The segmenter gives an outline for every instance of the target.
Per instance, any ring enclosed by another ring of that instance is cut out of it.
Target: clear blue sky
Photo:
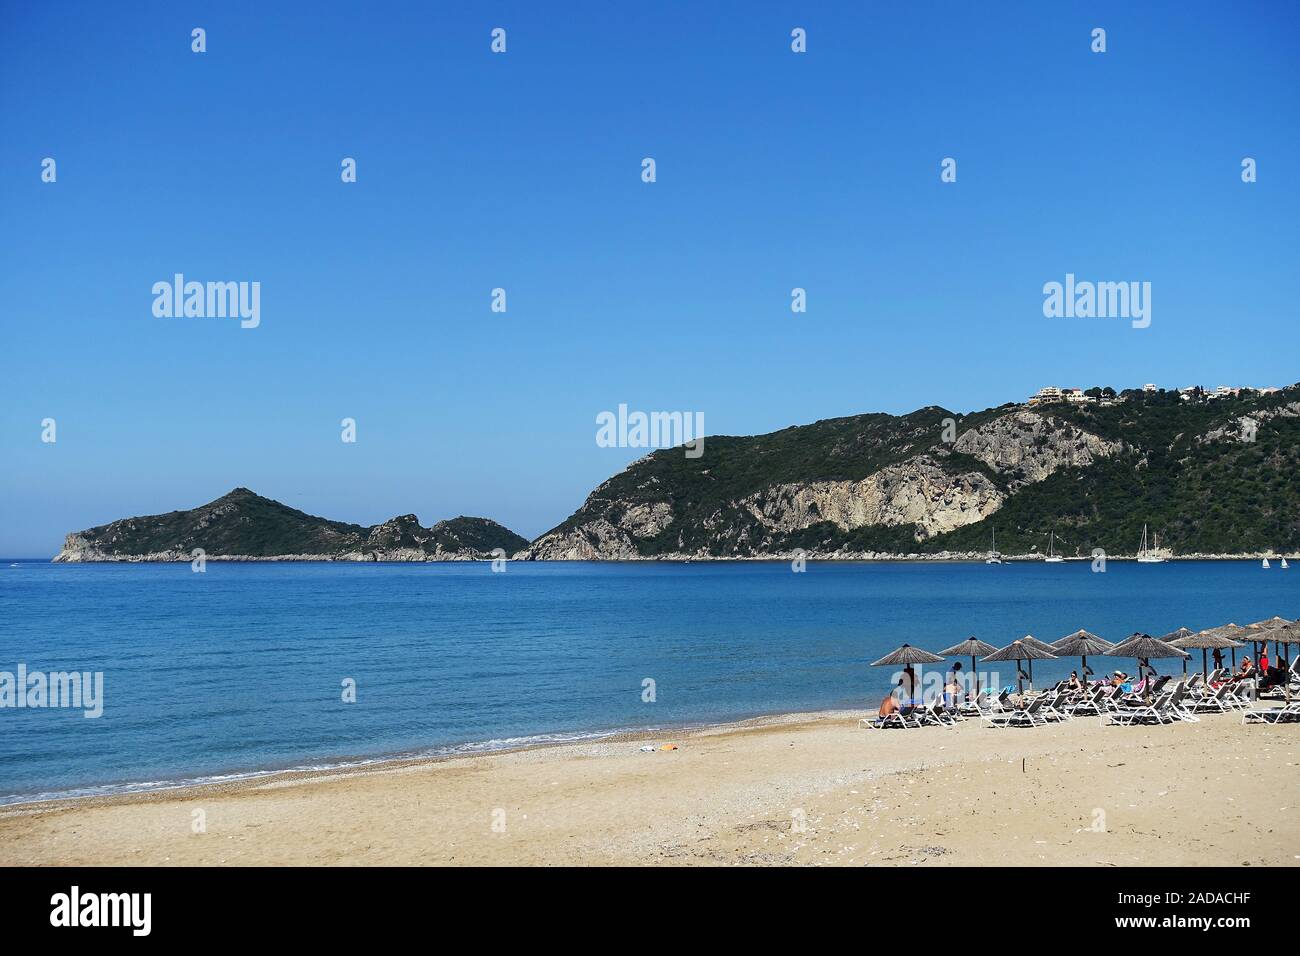
[[[128,515],[192,507],[241,484],[310,512],[366,524],[414,511],[425,523],[462,513],[491,516],[530,537],[558,523],[639,451],[596,447],[595,415],[610,408],[703,411],[709,434],[752,434],[832,416],[939,404],[966,411],[1021,398],[1042,384],[1283,384],[1299,379],[1300,8],[1294,3],[370,3],[5,3],[0,8],[0,373],[0,555],[51,555],[66,532]],[[193,279],[261,281],[262,326],[248,331],[225,319],[155,319],[150,286],[178,271]],[[1070,272],[1082,278],[1152,282],[1153,324],[1042,317],[1042,285]],[[508,53],[490,54],[489,30],[507,28]],[[792,27],[808,29],[808,54],[789,52]],[[940,160],[958,159],[958,183],[939,182]],[[808,289],[808,313],[790,313],[793,286]],[[358,443],[341,443],[339,420],[357,418]],[[342,157],[357,158],[358,183],[340,183]],[[1259,182],[1240,182],[1242,157],[1258,159]],[[506,287],[509,313],[490,312],[489,292]],[[42,418],[58,420],[58,444],[40,443]],[[1108,30],[1108,53],[1089,52],[1094,26]],[[208,53],[190,52],[192,27],[207,29]],[[58,183],[39,181],[43,157],[57,159]],[[658,183],[640,182],[644,156],[657,159]]]

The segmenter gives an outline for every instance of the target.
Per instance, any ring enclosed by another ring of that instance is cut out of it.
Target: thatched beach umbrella
[[[1059,656],[1060,656],[1054,647],[1050,644],[1040,640],[1031,634],[1027,634],[1018,639],[1021,643],[1027,646]],[[1028,661],[1030,687],[1032,691],[1032,658]]]
[[[894,651],[878,660],[873,662],[871,666],[903,666],[933,663],[942,663],[944,658],[906,643]],[[911,690],[912,699],[915,700],[916,686],[919,681],[919,677],[914,680]]]
[[[1038,648],[1040,650],[1055,654],[1056,650],[1053,645],[1038,639],[1029,633],[1019,639],[1021,643]]]
[[[1251,640],[1249,628],[1242,627],[1234,623],[1227,623],[1211,630],[1220,635],[1224,636],[1241,643]],[[1231,662],[1234,669],[1236,665],[1235,646],[1231,651]]]
[[[1192,636],[1195,632],[1186,627],[1180,627],[1174,631],[1160,636],[1160,640],[1169,644],[1186,637]],[[1187,658],[1183,658],[1183,677],[1186,678],[1187,674]]]
[[[981,656],[995,652],[996,648],[992,645],[979,640],[972,636],[964,641],[943,650],[939,653],[944,657],[955,656],[964,657],[969,656],[971,660],[971,673],[975,675],[974,684],[975,695],[979,695],[979,682],[975,664],[977,656]]]
[[[1203,675],[1208,681],[1208,670],[1207,653],[1208,649],[1220,649],[1244,646],[1240,643],[1218,633],[1216,629],[1209,629],[1169,642],[1171,646],[1184,650],[1198,648],[1202,650],[1203,660]]]
[[[1145,666],[1149,668],[1151,659],[1178,658],[1186,659],[1189,655],[1184,651],[1157,638],[1139,632],[1134,634],[1128,639],[1116,645],[1106,652],[1108,656],[1119,657],[1133,657],[1138,661],[1139,674]],[[1150,680],[1145,680],[1144,685],[1144,696],[1149,698]]]
[[[1029,680],[1032,691],[1032,659],[1054,659],[1058,656],[1050,649],[1044,650],[1040,647],[1025,643],[1023,640],[1017,640],[1003,648],[992,653],[983,658],[983,662],[1015,661],[1017,666],[1018,690],[1023,694],[1023,682],[1019,665],[1022,660],[1030,662]]]
[[[1246,629],[1250,631],[1271,631],[1277,627],[1289,625],[1293,623],[1289,620],[1276,615],[1269,619],[1252,623],[1246,626]],[[1250,639],[1257,644],[1261,641],[1266,643],[1271,637],[1256,636]],[[1278,650],[1276,644],[1274,650],[1276,655]],[[1256,647],[1256,653],[1258,657],[1258,647]]]
[[[1091,632],[1081,629],[1054,642],[1052,646],[1057,656],[1079,656],[1081,660],[1081,674],[1086,683],[1088,674],[1087,655],[1102,655],[1107,653],[1114,645]]]

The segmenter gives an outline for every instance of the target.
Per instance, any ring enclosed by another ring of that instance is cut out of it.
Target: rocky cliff
[[[866,558],[894,555],[977,554],[989,550],[994,527],[1001,552],[1030,555],[1045,552],[1050,532],[1056,532],[1056,548],[1067,555],[1090,556],[1096,547],[1113,556],[1134,554],[1145,522],[1175,551],[1224,554],[1300,548],[1300,385],[1273,394],[1188,402],[1175,393],[1133,393],[1114,403],[1058,403],[1035,406],[1009,405],[963,416],[933,406],[904,416],[868,415],[828,420],[755,437],[710,437],[701,458],[687,459],[680,448],[655,451],[595,488],[578,511],[517,555],[530,560],[787,557],[801,552],[811,557]]]
[[[489,559],[498,548],[509,556],[527,545],[527,540],[486,518],[458,517],[423,528],[415,515],[403,515],[371,527],[332,521],[310,515],[239,487],[224,496],[192,510],[124,519],[68,535],[55,562],[126,561],[191,561],[194,549],[201,549],[209,560],[439,561]]]

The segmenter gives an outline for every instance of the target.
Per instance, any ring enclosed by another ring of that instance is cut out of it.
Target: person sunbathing
[[[1110,685],[1114,688],[1118,688],[1129,681],[1128,674],[1120,670],[1115,670],[1110,680]]]
[[[1072,671],[1070,677],[1065,683],[1064,689],[1071,692],[1077,692],[1082,690],[1083,686],[1079,678],[1077,671]]]

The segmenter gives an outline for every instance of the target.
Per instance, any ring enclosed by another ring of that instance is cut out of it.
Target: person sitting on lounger
[[[1120,670],[1115,670],[1110,680],[1110,685],[1114,688],[1118,688],[1129,681],[1128,674]]]
[[[1244,656],[1237,673],[1228,678],[1227,683],[1240,685],[1248,696],[1254,696],[1257,671],[1254,664],[1249,656]],[[1238,695],[1244,691],[1237,691]]]
[[[1065,690],[1072,692],[1082,691],[1083,687],[1077,671],[1072,671],[1070,677],[1065,683]]]
[[[899,711],[898,701],[895,695],[891,693],[882,700],[879,710],[879,717],[884,718]]]

